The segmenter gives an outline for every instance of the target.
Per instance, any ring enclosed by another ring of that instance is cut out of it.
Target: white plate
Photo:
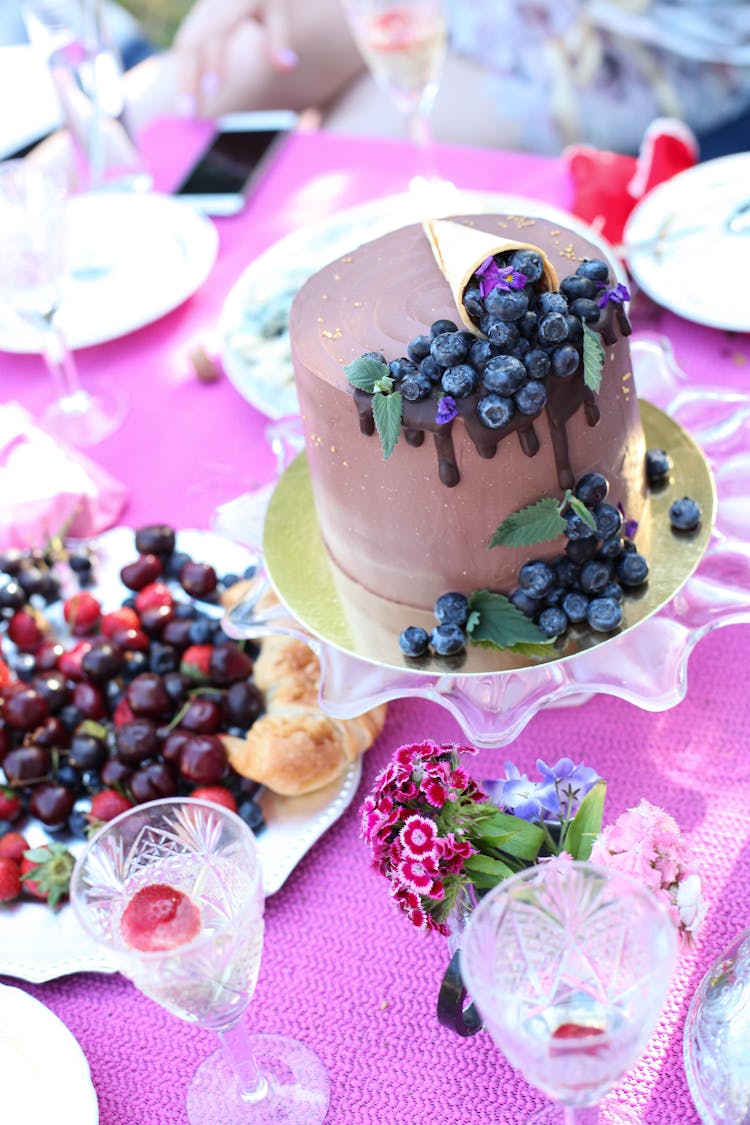
[[[745,234],[731,233],[727,222],[744,203],[750,204],[750,153],[738,153],[700,164],[681,173],[650,191],[635,207],[626,225],[623,241],[630,271],[637,284],[658,303],[689,320],[709,326],[738,331],[750,331],[750,306],[747,300],[747,274],[750,257],[750,220]]]
[[[67,903],[55,912],[41,903],[21,900],[0,910],[0,973],[38,984],[77,971],[115,972],[107,952],[86,936]],[[325,788],[303,797],[287,798],[262,790],[257,797],[267,823],[257,837],[265,896],[276,893],[305,854],[353,801],[360,781],[362,766],[358,760],[339,778]],[[106,608],[115,608],[128,593],[119,580],[119,568],[136,557],[132,529],[116,528],[95,539],[97,584],[90,588]],[[248,549],[209,531],[183,530],[177,534],[177,548],[190,554],[195,560],[209,562],[220,573],[242,573],[255,557]],[[48,841],[47,835],[39,822],[29,822],[29,829],[22,829],[32,847]],[[64,840],[74,855],[82,849],[83,841]]]
[[[273,419],[299,412],[287,332],[288,314],[294,295],[308,277],[338,256],[402,226],[418,221],[429,213],[435,215],[491,212],[533,215],[564,225],[600,247],[603,253],[616,263],[615,251],[591,227],[559,208],[522,196],[455,190],[436,194],[433,205],[425,209],[423,197],[411,192],[376,200],[333,214],[324,220],[291,233],[264,252],[246,268],[227,296],[220,321],[224,368],[232,384],[247,401]]]
[[[97,1095],[91,1081],[88,1063],[76,1039],[58,1017],[39,1001],[17,988],[0,985],[0,1094],[3,1122],[31,1125],[97,1125],[99,1118]]]
[[[70,346],[75,349],[101,343],[124,335],[158,319],[192,295],[208,276],[218,253],[218,234],[213,222],[183,202],[157,193],[103,192],[71,196],[68,210],[70,275],[66,283],[58,318]],[[7,312],[0,322],[0,349],[20,354],[40,351],[38,334]]]

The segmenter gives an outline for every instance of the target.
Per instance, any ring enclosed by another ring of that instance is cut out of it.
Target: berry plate
[[[86,937],[67,904],[54,911],[40,903],[21,900],[0,909],[0,974],[38,983],[77,971],[111,972],[115,970],[107,954]],[[360,760],[327,787],[304,797],[280,797],[262,788],[256,796],[266,824],[256,834],[263,875],[263,890],[267,897],[277,892],[308,850],[343,813],[354,798],[362,772]],[[94,560],[95,585],[88,587],[106,610],[117,608],[129,593],[119,578],[120,569],[136,557],[133,529],[116,528],[90,541]],[[242,573],[255,564],[257,556],[244,546],[210,531],[184,530],[177,533],[176,549],[187,553],[195,560],[211,564],[219,574]],[[30,820],[19,825],[32,848],[54,839],[65,844],[74,855],[83,847],[83,842],[63,833],[48,834],[39,822]],[[55,631],[63,632],[62,601],[44,609]],[[219,604],[202,603],[202,608],[220,620],[223,610]],[[68,573],[62,594],[79,589]]]
[[[41,1002],[17,988],[0,984],[0,1089],[2,1093],[4,1121],[23,1121],[25,1125],[45,1125],[53,1120],[59,1125],[97,1125],[99,1118],[97,1096],[91,1081],[88,1063],[76,1039],[58,1017]]]

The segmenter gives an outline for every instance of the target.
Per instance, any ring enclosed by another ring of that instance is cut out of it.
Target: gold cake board
[[[393,602],[372,593],[350,580],[332,561],[324,545],[317,520],[306,456],[300,453],[282,475],[271,496],[264,523],[263,550],[268,577],[281,601],[304,629],[321,640],[357,658],[396,670],[440,674],[483,674],[526,668],[567,658],[620,637],[663,607],[695,571],[710,540],[717,505],[714,480],[703,452],[686,431],[653,404],[639,400],[647,447],[667,450],[674,464],[667,486],[649,491],[635,541],[649,562],[650,572],[645,586],[624,598],[622,626],[613,633],[600,634],[586,628],[572,627],[549,648],[549,656],[535,657],[468,644],[465,652],[452,657],[427,656],[414,660],[401,655],[397,636],[407,625],[420,625],[429,631],[436,625],[433,614]],[[698,502],[702,515],[700,527],[691,534],[673,532],[668,514],[671,503],[686,495]]]

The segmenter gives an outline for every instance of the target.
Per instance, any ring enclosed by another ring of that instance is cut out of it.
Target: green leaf
[[[372,358],[363,356],[356,359],[344,367],[344,372],[349,383],[354,387],[372,394],[375,386],[380,379],[391,376],[388,365]]]
[[[400,392],[386,395],[378,392],[374,395],[372,405],[375,424],[381,442],[385,461],[389,458],[399,437],[402,415],[402,396]]]
[[[476,834],[489,845],[514,857],[532,862],[536,860],[545,838],[544,832],[540,826],[508,813],[498,810],[495,814],[481,821]]]
[[[598,333],[594,332],[584,320],[583,325],[583,345],[584,379],[585,385],[591,389],[595,394],[599,392],[601,384],[602,370],[605,357],[605,351]]]
[[[547,497],[531,505],[510,514],[497,529],[489,543],[489,547],[500,546],[514,547],[527,546],[554,539],[564,532],[566,523],[560,513],[558,502],[553,498]]]
[[[568,499],[568,503],[573,510],[581,519],[588,526],[596,531],[596,521],[592,513],[581,500],[576,497],[571,495]]]
[[[468,633],[471,643],[501,649],[509,648],[521,643],[542,644],[548,643],[548,639],[539,627],[512,604],[505,596],[484,589],[471,594],[468,599],[470,614],[476,612],[479,618]]]
[[[502,861],[480,854],[476,854],[469,857],[464,864],[464,868],[475,886],[481,889],[492,888],[504,879],[514,874],[514,870]]]
[[[528,643],[520,642],[507,646],[508,650],[518,655],[534,658],[548,658],[550,655],[550,648],[554,645],[555,637],[545,637],[544,642],[536,643]]]
[[[581,801],[575,817],[569,826],[565,838],[564,847],[576,860],[585,861],[589,859],[594,841],[601,831],[606,790],[606,782],[600,778]]]

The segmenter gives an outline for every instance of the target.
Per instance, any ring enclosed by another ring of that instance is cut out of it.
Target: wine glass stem
[[[428,179],[434,179],[438,177],[434,145],[428,113],[419,108],[406,115],[406,122],[407,134],[419,154],[422,174]]]
[[[232,1026],[218,1032],[218,1037],[226,1058],[235,1076],[240,1096],[245,1102],[260,1102],[268,1095],[268,1082],[259,1070],[252,1051],[249,1037],[242,1017]]]
[[[563,1109],[565,1125],[598,1125],[599,1121],[599,1112],[597,1106],[575,1108],[564,1105]]]
[[[81,386],[77,368],[71,352],[58,325],[53,311],[43,317],[43,354],[45,362],[57,388],[58,402],[63,409],[70,413],[82,413],[87,409],[89,402],[89,395]]]

